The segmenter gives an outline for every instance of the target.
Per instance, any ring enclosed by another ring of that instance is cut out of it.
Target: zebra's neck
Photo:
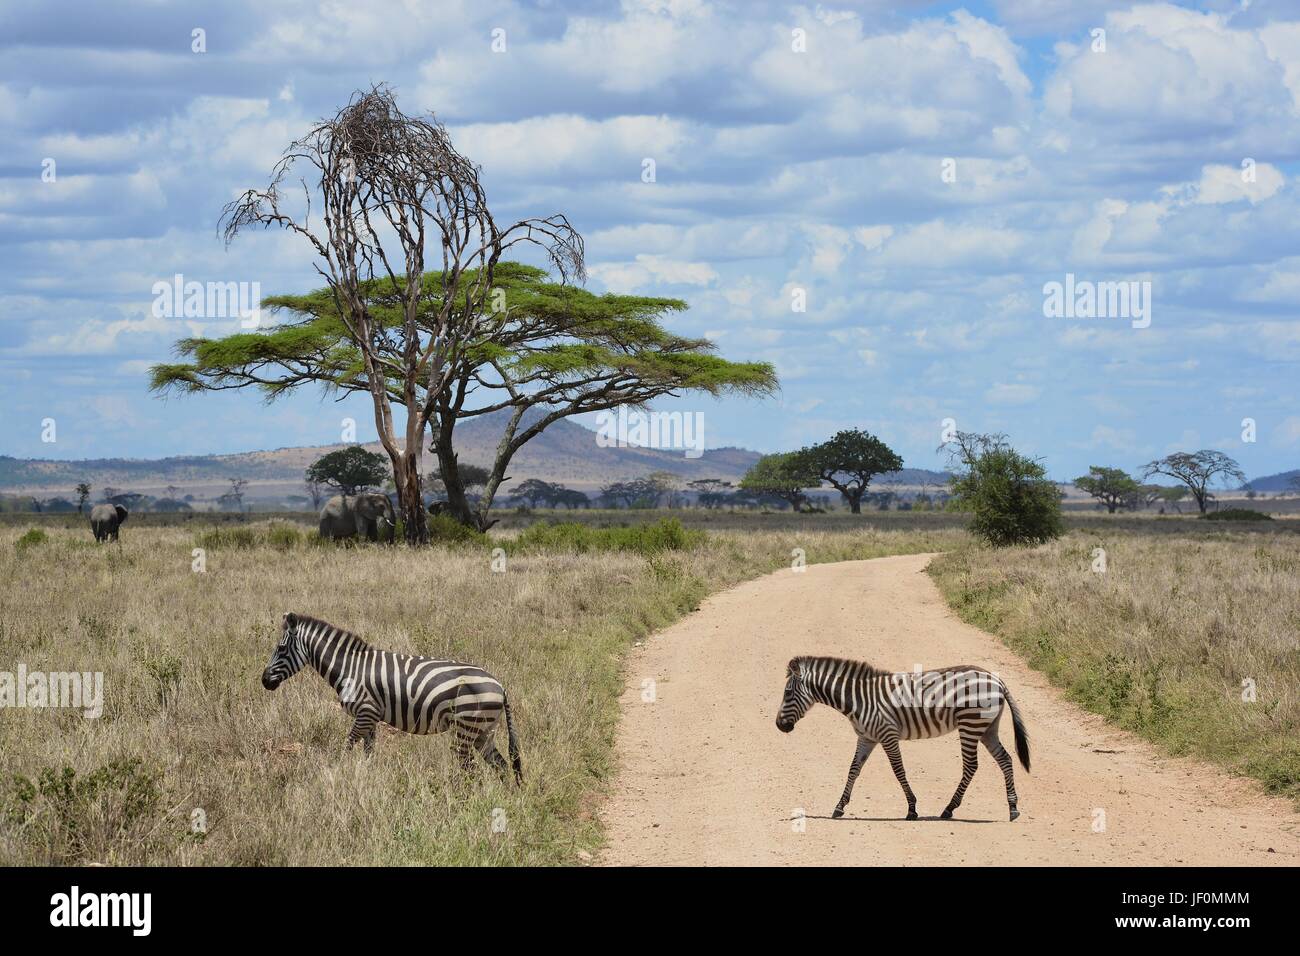
[[[834,659],[813,662],[809,683],[809,689],[815,701],[831,707],[851,717],[858,703],[865,698],[865,683],[875,675],[869,667],[854,662]]]
[[[304,640],[308,660],[314,668],[335,690],[339,690],[344,681],[350,677],[354,677],[358,669],[357,665],[367,659],[373,649],[357,635],[322,622],[314,622]]]

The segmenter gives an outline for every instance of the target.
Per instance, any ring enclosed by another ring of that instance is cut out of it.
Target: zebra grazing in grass
[[[516,781],[522,784],[522,767],[511,711],[503,685],[485,671],[469,664],[394,653],[372,648],[359,636],[310,617],[287,612],[283,617],[282,637],[261,679],[266,690],[274,690],[308,663],[338,692],[341,706],[355,719],[347,740],[350,749],[360,739],[367,754],[373,751],[378,721],[415,735],[453,731],[455,751],[467,771],[473,768],[473,749],[506,777],[512,766]],[[509,767],[494,744],[493,735],[502,714],[505,720],[510,758]]]
[[[998,727],[1005,703],[1011,710],[1017,755],[1026,772],[1031,767],[1027,732],[1015,703],[1003,680],[987,671],[965,665],[925,672],[893,673],[876,669],[865,663],[829,657],[797,657],[789,662],[784,693],[776,721],[777,728],[788,734],[816,701],[846,714],[859,738],[843,793],[832,817],[841,818],[863,764],[877,743],[883,746],[908,803],[907,820],[917,820],[915,796],[907,781],[899,747],[900,740],[938,737],[956,730],[960,737],[963,767],[961,781],[941,817],[948,820],[959,805],[977,768],[977,745],[982,741],[1003,772],[1012,822],[1019,816],[1011,759],[999,740]]]

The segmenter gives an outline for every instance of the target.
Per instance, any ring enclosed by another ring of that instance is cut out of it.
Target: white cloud
[[[1041,388],[1025,384],[1008,384],[1000,383],[992,386],[985,393],[984,397],[990,404],[1001,405],[1023,405],[1031,403],[1037,400],[1042,392]]]

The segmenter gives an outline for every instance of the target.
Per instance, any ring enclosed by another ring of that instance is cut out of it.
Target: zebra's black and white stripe
[[[941,818],[948,819],[959,805],[976,770],[978,743],[983,743],[1004,774],[1011,821],[1019,816],[1011,759],[999,740],[998,727],[1004,704],[1011,710],[1017,755],[1025,771],[1029,770],[1030,758],[1027,734],[1017,706],[1005,684],[995,674],[975,667],[960,666],[925,672],[895,673],[878,670],[865,663],[830,657],[799,657],[789,661],[785,690],[775,725],[788,734],[814,703],[827,705],[847,715],[859,738],[845,787],[833,816],[841,817],[863,764],[877,743],[883,747],[908,803],[907,820],[917,819],[915,796],[906,779],[899,744],[901,740],[936,737],[957,731],[960,737],[963,769],[961,780]]]
[[[368,753],[373,751],[377,723],[381,721],[413,735],[452,732],[456,751],[466,769],[472,768],[474,750],[505,776],[513,769],[517,781],[522,782],[521,760],[510,707],[503,685],[481,668],[464,663],[394,653],[373,648],[357,635],[310,617],[287,612],[283,618],[282,637],[261,679],[265,689],[271,690],[309,664],[338,692],[340,704],[355,719],[347,740],[350,748],[360,739]],[[502,715],[505,719],[510,759],[509,766],[495,746],[493,734]]]

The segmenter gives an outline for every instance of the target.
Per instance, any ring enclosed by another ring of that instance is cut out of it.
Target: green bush
[[[1240,521],[1259,521],[1264,520],[1269,521],[1273,520],[1271,515],[1250,509],[1238,508],[1231,508],[1202,514],[1200,517],[1207,520]]]
[[[1056,485],[1048,479],[1042,465],[1020,454],[1006,445],[993,443],[984,447],[967,463],[967,471],[954,479],[953,486],[956,493],[974,514],[969,528],[975,535],[995,547],[1025,544],[1040,544],[1060,536],[1063,531],[1059,491]]]
[[[426,520],[430,543],[451,545],[474,544],[484,544],[487,540],[487,535],[458,521],[454,517],[443,515],[429,515]]]
[[[576,523],[538,523],[525,530],[510,545],[511,550],[522,552],[561,552],[578,553],[616,551],[650,555],[671,551],[693,550],[704,542],[706,536],[704,531],[685,529],[677,518],[664,518],[657,522],[617,527],[596,528]]]
[[[47,543],[49,537],[44,530],[38,528],[34,528],[29,530],[18,539],[15,543],[16,550],[21,553],[29,548]]]
[[[167,838],[159,829],[165,809],[160,770],[144,766],[139,758],[116,759],[81,776],[71,767],[42,769],[36,780],[13,774],[0,791],[0,812],[10,825],[25,832],[28,844],[39,848],[42,863],[65,864],[105,861],[120,849],[145,847]]]

